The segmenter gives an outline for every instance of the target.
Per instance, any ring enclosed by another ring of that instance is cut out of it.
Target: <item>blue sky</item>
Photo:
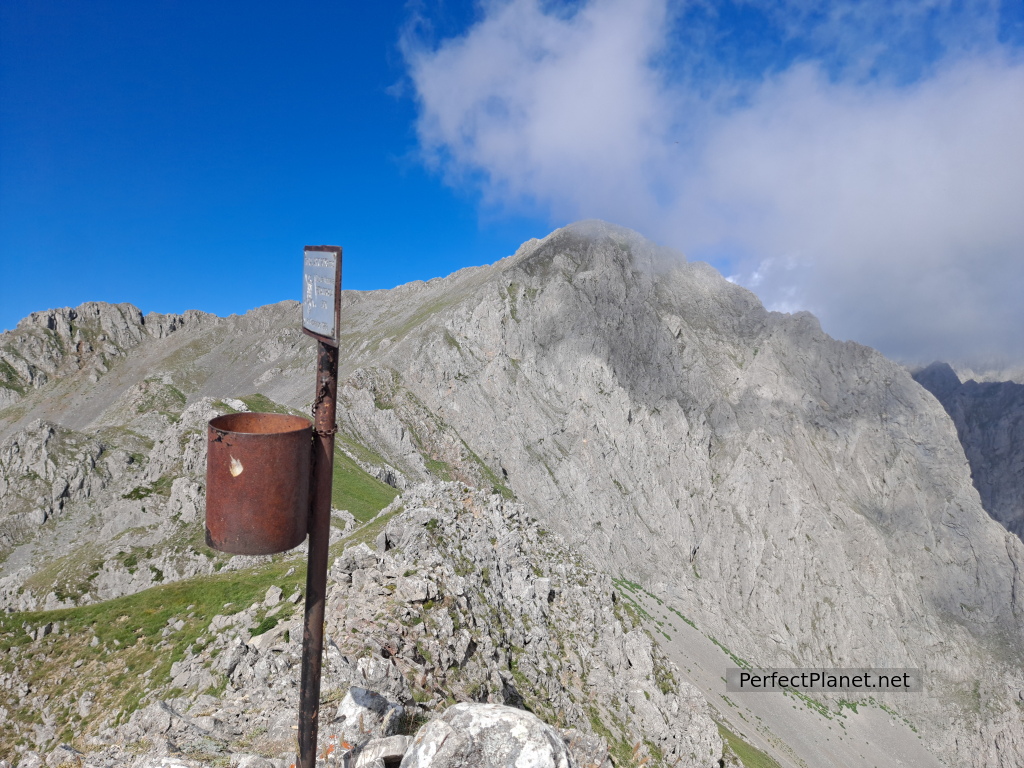
[[[12,1],[2,5],[0,50],[0,328],[10,328],[28,312],[91,300],[130,301],[146,311],[179,312],[192,307],[225,315],[298,295],[304,244],[341,244],[346,252],[345,287],[376,288],[443,275],[467,265],[494,260],[547,227],[510,217],[481,223],[472,193],[451,189],[417,159],[414,100],[394,93],[405,73],[398,41],[408,13],[400,3],[300,3],[288,10],[281,3],[115,2]]]
[[[303,244],[344,245],[346,288],[381,288],[498,260],[527,240],[578,218],[607,218],[714,265],[778,310],[814,310],[831,334],[870,344],[899,359],[1024,359],[1024,214],[1024,4],[1018,2],[672,2],[661,0],[338,2],[68,2],[8,0],[0,10],[0,329],[32,311],[93,300],[130,301],[146,311],[178,312],[192,307],[225,315],[297,295]]]

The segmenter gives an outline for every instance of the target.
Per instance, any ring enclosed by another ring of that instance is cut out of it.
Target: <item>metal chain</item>
[[[311,414],[313,418],[314,425],[313,432],[322,437],[326,437],[336,434],[338,430],[336,422],[330,429],[325,430],[316,428],[316,416],[317,408],[330,393],[328,380],[324,380],[318,391],[315,399],[311,406]]]

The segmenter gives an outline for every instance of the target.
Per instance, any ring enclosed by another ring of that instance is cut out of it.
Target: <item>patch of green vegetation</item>
[[[346,451],[357,458],[360,462],[380,466],[384,466],[389,463],[379,454],[356,440],[350,436],[339,432],[336,435],[336,440],[343,448]]]
[[[775,760],[765,753],[747,742],[739,736],[720,723],[718,723],[719,732],[722,738],[728,745],[746,768],[781,768]]]
[[[634,597],[635,593],[643,591],[639,585],[624,578],[613,579],[613,584],[617,587],[623,609],[627,614],[634,625],[639,626],[645,621],[659,624]]]
[[[176,387],[171,384],[166,384],[160,379],[148,379],[142,384],[144,395],[135,408],[136,413],[160,412],[172,417],[178,416],[185,407],[187,400],[186,396]]]
[[[708,636],[709,639],[725,653],[729,656],[736,665],[738,667],[746,669],[752,669],[751,664],[744,659],[738,656],[720,642],[714,636]]]
[[[125,450],[131,454],[136,464],[144,464],[146,460],[146,455],[154,447],[154,440],[123,426],[105,427],[96,434],[102,443],[119,447]]]
[[[335,451],[334,472],[332,491],[332,507],[339,509],[347,509],[359,522],[366,522],[370,520],[391,503],[397,495],[398,491],[369,474],[364,470],[351,458],[336,447]]]
[[[669,607],[669,610],[677,615],[681,619],[690,626],[695,629],[697,628],[695,623],[676,609],[672,607]]]
[[[404,511],[404,507],[400,505],[394,509],[384,514],[380,514],[331,546],[330,551],[332,557],[339,555],[345,548],[362,543],[372,544],[377,536],[394,516]]]
[[[14,391],[23,396],[26,391],[24,382],[13,367],[5,360],[0,360],[0,386]]]
[[[423,304],[408,318],[398,326],[387,330],[386,337],[394,337],[399,339],[405,336],[409,331],[425,322],[437,313],[455,304],[461,300],[462,296],[447,296],[437,300]]]
[[[639,592],[644,591],[639,584],[623,577],[613,580],[616,586],[627,589],[633,592]]]
[[[652,765],[657,765],[663,763],[664,759],[664,753],[655,743],[648,739],[644,739],[644,743],[653,762]]]
[[[446,344],[450,347],[460,352],[461,352],[461,346],[452,334],[445,328],[444,335],[444,339]]]
[[[832,711],[824,704],[813,698],[804,692],[790,689],[784,691],[785,694],[792,695],[800,701],[809,709],[814,711],[830,720],[834,717]]]
[[[374,398],[374,405],[377,410],[393,410],[395,406],[389,395],[387,400],[384,395],[376,390],[373,391]]]
[[[242,396],[237,399],[243,402],[252,412],[275,413],[290,415],[303,415],[301,412],[276,402],[260,393],[254,393],[254,394]]]
[[[87,691],[92,692],[96,699],[90,716],[82,719],[76,711],[54,712],[58,719],[72,726],[77,740],[85,741],[102,722],[122,723],[154,693],[170,696],[170,665],[184,658],[206,632],[214,615],[237,612],[262,599],[270,585],[280,586],[287,594],[304,585],[305,568],[295,568],[298,557],[283,555],[262,566],[158,586],[136,594],[96,604],[54,611],[0,614],[0,657],[20,665],[24,679],[33,689],[55,701],[75,701]],[[23,627],[35,627],[60,622],[60,630],[35,643]],[[12,753],[16,737],[13,731],[0,728],[0,754]],[[11,710],[8,717],[27,722],[30,706]],[[181,620],[183,627],[164,637],[164,630]],[[224,610],[228,603],[235,611]],[[283,613],[272,618],[281,621]]]
[[[855,701],[851,701],[843,699],[840,699],[838,703],[838,711],[841,715],[843,709],[846,708],[850,709],[854,714],[858,714],[858,709],[859,703]]]
[[[430,715],[416,708],[410,707],[406,707],[403,714],[400,719],[396,734],[412,736],[416,734],[422,726],[426,724],[430,719]]]
[[[661,663],[656,660],[654,666],[654,671],[655,681],[660,691],[665,695],[678,691],[678,682],[671,670],[666,664]]]
[[[103,561],[94,545],[84,545],[64,556],[51,560],[28,578],[23,585],[25,590],[41,596],[51,591],[55,593],[59,600],[76,599],[89,590],[102,565]]]
[[[272,616],[267,616],[252,630],[251,634],[253,637],[263,634],[272,629],[279,623],[280,617],[279,613]]]
[[[642,626],[644,619],[651,620],[652,618],[638,603],[623,595],[621,601],[616,604],[616,609],[617,617],[622,623],[626,623],[621,615],[617,615],[621,604],[621,609],[626,615],[633,626]]]
[[[514,492],[506,486],[493,470],[473,451],[465,441],[460,438],[462,444],[470,458],[477,464],[487,483],[491,485],[493,492],[500,494],[503,498],[511,500],[516,498]]]
[[[17,402],[0,409],[0,419],[12,423],[20,420],[28,413],[30,406],[23,399]]]
[[[428,471],[433,475],[444,481],[451,481],[453,478],[453,469],[451,465],[445,461],[434,459],[429,457],[425,457],[425,464]]]
[[[659,749],[655,755],[652,751],[649,757],[640,757],[642,743],[631,745],[624,739],[617,737],[612,731],[602,720],[598,711],[595,707],[590,707],[587,711],[592,730],[606,741],[614,765],[626,768],[639,768],[643,766],[656,766],[662,764],[662,756]]]
[[[919,731],[912,722],[895,710],[884,703],[878,701],[873,697],[868,697],[868,702],[863,706],[876,706],[880,709],[888,714],[895,719],[900,720],[915,733]],[[975,690],[979,689],[979,683],[975,682]]]
[[[514,321],[518,321],[517,302],[520,285],[514,282],[508,285],[506,289],[509,298],[510,314]]]
[[[173,371],[174,378],[189,391],[193,392],[204,384],[211,374],[210,370],[198,365],[197,361],[210,352],[222,341],[218,334],[204,334],[181,347],[164,360],[163,369]]]
[[[154,493],[169,498],[174,478],[168,475],[164,475],[159,478],[150,485],[146,486],[138,486],[122,496],[123,499],[136,500],[140,500],[146,498]]]

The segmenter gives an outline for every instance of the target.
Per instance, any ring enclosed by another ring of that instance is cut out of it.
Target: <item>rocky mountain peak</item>
[[[109,368],[112,361],[125,357],[128,352],[150,338],[162,338],[182,328],[199,326],[217,319],[212,315],[192,310],[179,315],[148,314],[144,316],[139,308],[129,303],[86,302],[76,308],[58,308],[33,313],[19,322],[14,330],[0,334],[0,408],[21,399],[29,389],[38,389],[55,379],[82,371],[95,383]]]
[[[962,383],[954,370],[948,363],[937,361],[914,373],[914,378],[934,395],[943,402],[960,388]]]
[[[633,230],[594,219],[574,223],[553,232],[542,240],[531,241],[527,250],[516,254],[510,265],[530,275],[549,277],[558,274],[568,276],[604,271],[644,273],[650,277],[657,268],[670,264],[685,263],[685,257],[677,251],[656,245]]]

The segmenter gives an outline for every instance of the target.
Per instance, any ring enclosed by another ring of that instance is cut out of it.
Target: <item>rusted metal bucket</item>
[[[306,538],[308,523],[312,424],[304,418],[275,413],[237,413],[215,417],[208,424],[206,539],[208,546],[227,553],[252,555],[282,552],[294,548]]]

